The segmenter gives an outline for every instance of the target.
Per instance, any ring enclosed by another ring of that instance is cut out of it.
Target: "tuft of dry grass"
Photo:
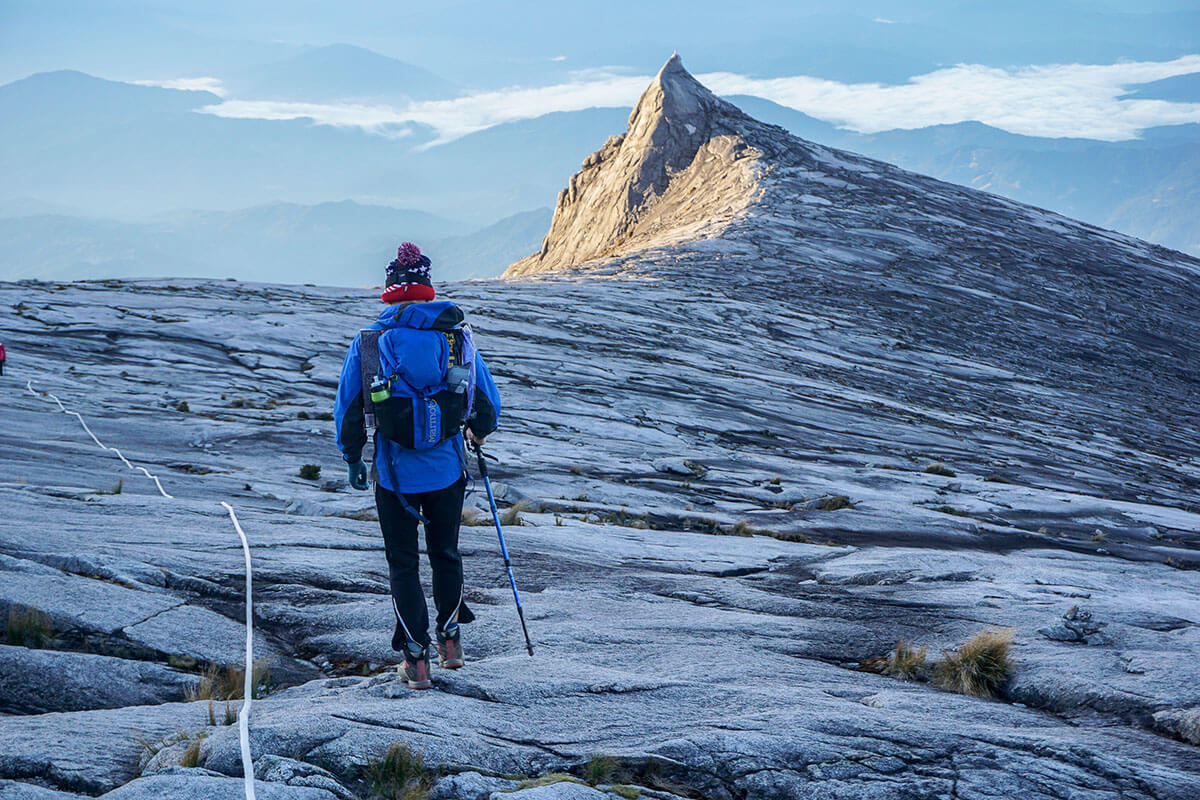
[[[522,780],[517,789],[522,790],[566,782],[580,784],[584,783],[580,779],[570,774],[557,772],[552,772],[538,777]]]
[[[884,674],[908,680],[913,680],[920,676],[925,666],[928,647],[923,645],[918,650],[901,639],[896,644],[894,651],[889,655],[883,670]]]
[[[180,758],[179,765],[186,768],[195,768],[201,766],[201,748],[203,741],[203,734],[190,743]]]
[[[1014,668],[1010,655],[1014,632],[1010,629],[987,629],[976,634],[957,649],[946,652],[943,660],[937,663],[934,669],[933,683],[940,688],[971,696],[982,697],[995,697],[1012,675]]]
[[[527,501],[521,500],[504,511],[500,516],[501,524],[507,526],[520,526],[524,524],[521,513],[527,509]]]
[[[52,641],[50,620],[48,616],[36,608],[13,605],[9,607],[6,635],[7,644],[35,649],[40,648]]]
[[[735,536],[746,537],[757,535],[776,537],[776,532],[770,529],[752,527],[749,522],[745,520],[740,520],[731,527],[731,534]]]
[[[464,506],[461,513],[460,525],[468,527],[480,526],[486,524],[486,518],[476,506]]]
[[[407,743],[398,743],[392,745],[382,759],[368,764],[365,771],[366,780],[372,791],[383,800],[426,800],[434,783],[433,777],[425,766],[422,753],[412,750]]]
[[[956,473],[943,463],[939,462],[932,462],[924,468],[923,472],[929,474],[947,477],[956,477]]]
[[[242,699],[244,695],[244,684],[245,672],[243,666],[237,665],[222,668],[212,664],[203,673],[200,681],[187,689],[185,697],[188,701],[205,700],[224,701]],[[257,699],[267,694],[270,689],[270,669],[265,661],[256,661],[253,666],[252,681],[253,698]]]
[[[772,531],[769,535],[773,538],[783,541],[798,543],[810,544],[814,541],[804,534],[796,531]]]

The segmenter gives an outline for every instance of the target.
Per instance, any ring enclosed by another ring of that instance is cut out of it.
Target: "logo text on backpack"
[[[432,445],[440,441],[441,437],[441,411],[436,401],[431,398],[425,398],[426,410],[426,421],[424,438],[425,442]]]

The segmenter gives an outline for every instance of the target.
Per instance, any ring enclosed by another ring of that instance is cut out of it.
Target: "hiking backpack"
[[[360,334],[360,353],[362,365],[362,393],[366,425],[406,450],[428,450],[455,436],[473,415],[476,383],[475,349],[470,329],[457,308],[452,306],[457,315],[440,314],[430,327],[410,329],[440,333],[441,340],[421,337],[425,341],[438,342],[440,378],[431,383],[420,381],[404,366],[406,358],[423,358],[429,355],[412,348],[398,353],[399,358],[390,374],[383,375],[379,345],[380,340],[399,329],[364,329]]]

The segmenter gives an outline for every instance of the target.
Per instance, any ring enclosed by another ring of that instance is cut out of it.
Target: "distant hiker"
[[[362,458],[368,428],[374,428],[375,453],[373,469],[376,502],[389,568],[395,626],[391,647],[404,656],[400,670],[412,689],[430,688],[428,609],[419,576],[418,521],[423,522],[437,616],[436,633],[440,665],[455,670],[463,665],[460,626],[475,618],[463,601],[464,579],[458,540],[467,474],[462,429],[472,445],[479,445],[496,427],[501,403],[497,389],[483,359],[477,353],[462,311],[450,301],[435,302],[430,276],[431,261],[413,243],[404,242],[388,267],[382,301],[388,305],[375,322],[356,336],[344,361],[334,410],[339,447],[348,466],[349,483],[358,490],[368,489],[368,472]]]
[[[5,348],[3,343],[0,343],[0,375],[2,377],[6,358],[6,353]]]

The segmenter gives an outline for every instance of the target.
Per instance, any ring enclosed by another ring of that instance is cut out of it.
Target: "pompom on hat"
[[[396,257],[387,267],[385,290],[380,297],[384,303],[407,302],[424,302],[433,300],[436,294],[431,284],[430,271],[432,264],[428,257],[422,254],[418,246],[411,242],[404,242],[398,248]]]

